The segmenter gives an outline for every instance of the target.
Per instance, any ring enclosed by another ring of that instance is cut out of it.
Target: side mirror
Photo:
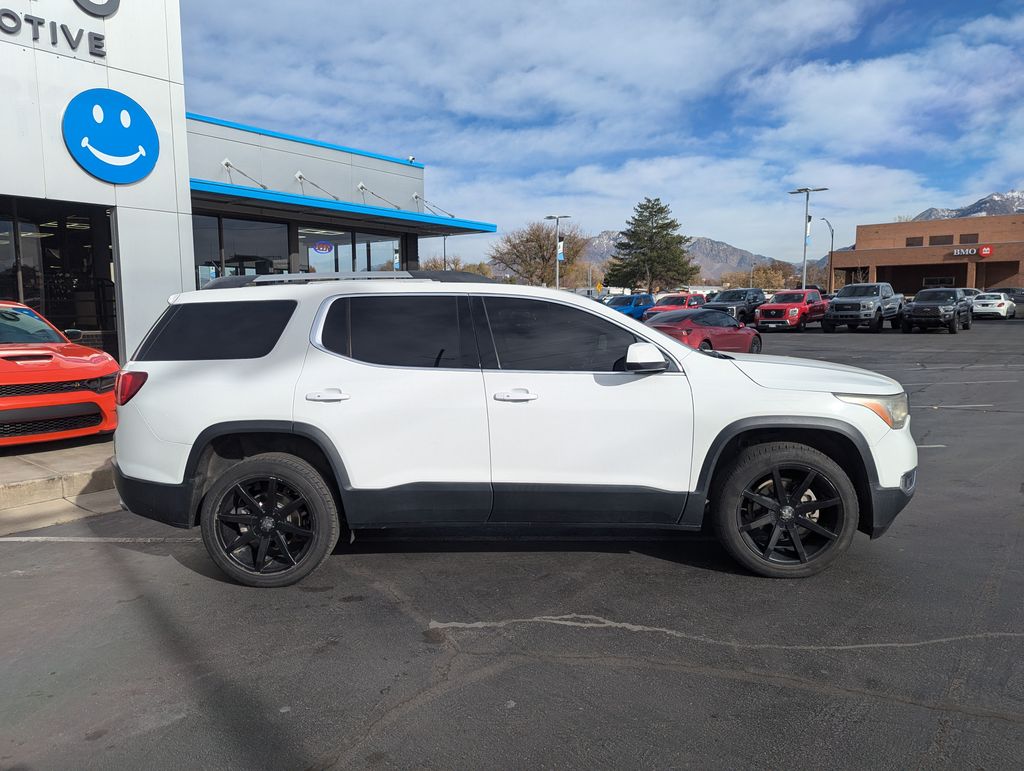
[[[83,336],[82,330],[78,329],[68,329],[64,330],[64,334],[70,342],[77,342],[82,340]]]
[[[635,342],[628,347],[625,366],[627,371],[643,374],[647,374],[663,372],[668,369],[668,362],[658,347],[650,343],[644,342]]]

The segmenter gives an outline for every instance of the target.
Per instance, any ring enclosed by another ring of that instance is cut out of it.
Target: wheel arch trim
[[[835,419],[819,417],[791,416],[758,416],[738,420],[725,426],[716,436],[705,454],[697,482],[689,496],[678,524],[689,527],[698,528],[703,524],[705,504],[713,476],[720,464],[722,452],[731,441],[742,434],[753,430],[778,429],[824,431],[839,435],[852,442],[862,460],[869,487],[878,485],[877,469],[868,442],[861,433],[848,423]],[[869,495],[862,503],[866,509],[872,506]]]

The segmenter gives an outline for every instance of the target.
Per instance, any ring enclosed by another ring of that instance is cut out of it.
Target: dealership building
[[[186,112],[179,0],[0,0],[0,76],[5,98],[0,137],[0,299],[17,299],[40,311],[59,327],[83,329],[85,341],[123,357],[132,352],[173,293],[195,289],[217,276],[285,272],[333,272],[416,269],[419,238],[493,232],[496,225],[451,217],[424,198],[424,166],[411,158],[397,158]]]
[[[925,287],[942,286],[993,288],[1000,286],[1024,287],[1024,213],[1007,215],[861,225],[857,227],[855,249],[834,253],[833,270],[845,277],[847,283],[858,281],[883,281],[891,283],[896,291],[912,294]]]

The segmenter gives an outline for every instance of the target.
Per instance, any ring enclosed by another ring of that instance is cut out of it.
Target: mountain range
[[[736,247],[724,242],[704,237],[694,237],[686,249],[693,259],[701,268],[701,276],[708,279],[716,279],[725,272],[748,270],[755,264],[769,262],[771,258]],[[583,260],[594,263],[602,263],[611,258],[615,251],[615,243],[621,235],[618,231],[607,230],[591,238],[583,255]]]
[[[723,273],[750,269],[752,265],[768,262],[771,258],[736,247],[724,242],[704,237],[694,237],[687,249],[694,260],[701,268],[702,278],[710,280],[719,278]],[[922,221],[983,216],[994,216],[1024,213],[1024,191],[1012,190],[1004,193],[993,193],[961,208],[928,208],[912,218],[912,221]],[[602,263],[611,258],[615,251],[615,243],[620,235],[619,231],[607,230],[600,233],[589,240],[583,259],[593,263]],[[827,266],[828,254],[816,261],[819,267]],[[849,251],[854,246],[844,246],[835,251]]]

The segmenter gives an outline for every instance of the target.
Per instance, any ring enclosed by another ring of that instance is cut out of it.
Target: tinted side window
[[[635,335],[590,313],[555,303],[529,299],[486,297],[484,301],[501,369],[582,372],[624,371],[624,359],[628,346],[636,341]]]
[[[812,292],[808,294],[807,301],[809,303],[814,303],[821,302],[820,295],[816,292]]]
[[[330,351],[367,363],[394,366],[432,368],[479,368],[479,363],[470,319],[468,297],[403,295],[342,298],[332,303],[324,322],[321,338],[322,345]]]
[[[134,359],[140,361],[170,361],[252,359],[264,357],[272,351],[296,307],[296,302],[289,300],[192,303],[173,305],[168,308],[141,345]]]

